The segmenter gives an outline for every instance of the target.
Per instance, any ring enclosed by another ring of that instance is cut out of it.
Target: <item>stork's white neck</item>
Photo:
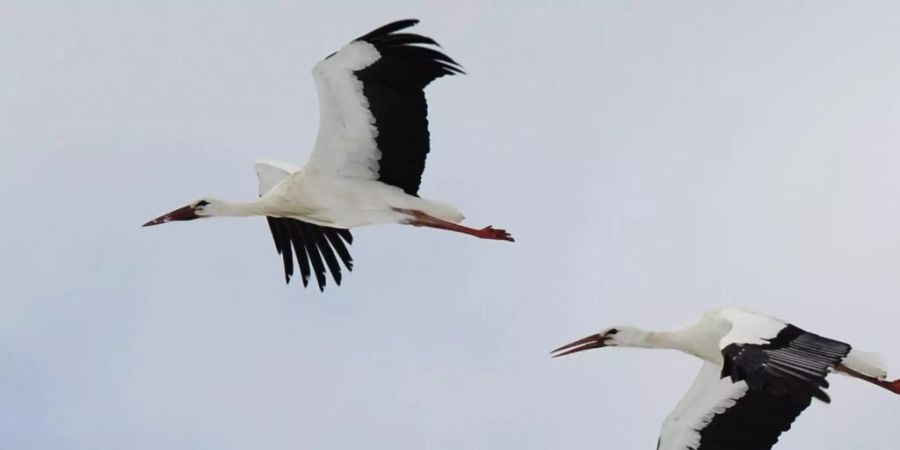
[[[658,348],[673,350],[679,350],[691,353],[696,353],[697,349],[694,348],[698,340],[693,328],[680,328],[675,330],[657,331],[645,330],[640,328],[628,326],[616,327],[618,332],[611,336],[609,345],[619,347]]]
[[[613,338],[615,341],[615,346],[624,347],[648,348],[663,349],[680,349],[681,340],[679,331],[655,331],[647,330],[635,327],[621,327],[619,331]]]
[[[683,332],[677,331],[647,331],[646,338],[645,340],[650,348],[683,350],[684,340]]]
[[[718,338],[693,325],[673,330],[661,331],[652,331],[630,327],[621,330],[614,336],[615,346],[645,348],[678,350],[709,361],[716,361],[720,356],[718,348]]]
[[[258,200],[250,202],[230,202],[222,200],[211,200],[200,215],[212,217],[237,217],[267,215],[265,204]]]

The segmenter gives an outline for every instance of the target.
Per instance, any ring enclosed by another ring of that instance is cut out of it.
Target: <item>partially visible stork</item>
[[[830,398],[823,390],[829,386],[826,377],[833,371],[866,381],[900,395],[900,380],[888,381],[886,371],[875,355],[855,350],[848,344],[811,333],[778,319],[738,309],[716,309],[706,313],[698,320],[681,328],[670,331],[654,332],[628,326],[616,326],[558,348],[552,352],[554,357],[602,347],[634,347],[678,350],[702,359],[704,363],[694,383],[663,424],[657,446],[658,450],[768,450],[776,443],[781,433],[788,430],[796,417],[809,406],[813,397],[829,404]]]
[[[424,88],[438,77],[464,73],[456,61],[432,47],[439,47],[435,40],[416,34],[398,32],[416,24],[418,20],[402,20],[388,24],[358,38],[318,63],[312,70],[319,97],[320,125],[314,149],[306,166],[302,168],[278,161],[258,161],[256,167],[260,183],[260,199],[244,203],[233,203],[211,198],[200,199],[148,222],[144,226],[215,216],[266,216],[277,250],[282,255],[287,282],[293,274],[293,251],[296,257],[305,287],[312,270],[321,290],[326,285],[326,264],[336,284],[341,284],[341,261],[348,270],[352,270],[352,260],[345,246],[353,241],[348,229],[377,223],[395,223],[449,230],[485,239],[514,241],[506,231],[490,227],[475,229],[459,225],[464,217],[454,206],[421,198],[418,192],[430,145]]]

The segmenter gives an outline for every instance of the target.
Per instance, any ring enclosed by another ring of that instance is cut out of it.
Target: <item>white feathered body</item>
[[[352,228],[367,225],[386,223],[404,223],[413,218],[406,211],[419,211],[446,221],[457,223],[465,217],[452,205],[432,201],[406,194],[402,189],[371,179],[321,175],[314,171],[302,169],[292,173],[265,193],[261,201],[270,216],[297,218],[320,225],[338,228]],[[288,164],[273,162],[258,162],[257,169],[262,164],[275,164],[289,168]]]

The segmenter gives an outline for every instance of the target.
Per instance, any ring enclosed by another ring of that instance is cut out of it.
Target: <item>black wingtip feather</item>
[[[353,260],[348,250],[340,236],[336,233],[325,233],[324,235],[328,240],[332,247],[337,253],[342,262],[349,272],[353,270]]]
[[[435,66],[428,70],[424,70],[423,74],[431,73],[423,83],[423,86],[428,84],[431,80],[445,75],[466,74],[461,66],[455,61],[444,53],[424,46],[430,45],[441,48],[440,44],[431,38],[413,33],[395,33],[400,30],[411,27],[419,23],[418,19],[406,19],[390,23],[355,39],[371,43],[383,54],[387,52],[404,52],[411,62],[418,60],[420,64]]]
[[[292,221],[289,219],[284,219],[286,221],[286,228],[290,234],[293,247],[297,257],[298,264],[300,268],[301,276],[301,280],[304,287],[308,287],[310,276],[311,275],[310,262],[311,255],[309,253],[305,244],[306,240],[301,228],[296,227],[294,222],[300,222],[298,221]]]
[[[342,275],[340,266],[334,252],[323,234],[319,234],[317,237],[317,245],[321,255],[328,268],[331,273],[333,279],[338,286],[341,284]]]
[[[308,287],[311,276],[315,273],[316,281],[320,291],[324,291],[326,283],[326,272],[331,271],[332,277],[337,285],[341,285],[342,275],[340,263],[344,264],[348,271],[352,271],[352,259],[345,243],[352,244],[352,235],[349,230],[320,226],[294,219],[284,218],[266,217],[278,253],[282,256],[286,282],[289,283],[294,271],[293,263],[295,255],[299,267],[303,286]]]
[[[324,287],[326,283],[325,270],[321,255],[317,246],[315,236],[311,236],[312,233],[307,234],[305,225],[310,225],[298,220],[293,220],[291,223],[295,231],[305,243],[304,247],[309,257],[310,262],[319,287],[320,291],[324,291]],[[297,240],[294,244],[297,245]]]
[[[395,33],[377,39],[384,45],[392,46],[401,45],[411,45],[416,44],[431,45],[441,47],[440,44],[435,41],[431,38],[417,34],[411,33]]]
[[[813,393],[813,397],[814,397],[823,402],[830,405],[831,401],[830,396],[825,392],[821,389],[816,389]]]
[[[267,221],[269,225],[278,252],[282,257],[284,267],[285,281],[287,285],[293,275],[293,256],[291,247],[290,234],[287,225],[278,219],[267,217]]]
[[[359,38],[375,47],[380,56],[374,63],[354,72],[355,77],[362,83],[364,95],[378,132],[375,137],[376,145],[381,154],[379,161],[378,181],[400,188],[409,195],[417,195],[430,146],[430,135],[428,130],[427,109],[424,88],[439,77],[465,73],[456,61],[437,49],[440,45],[431,38],[413,33],[395,33],[418,23],[414,18],[395,22],[381,27]]]
[[[388,35],[397,31],[411,27],[419,23],[419,19],[402,19],[387,24],[375,29],[355,40],[364,40],[366,41]]]

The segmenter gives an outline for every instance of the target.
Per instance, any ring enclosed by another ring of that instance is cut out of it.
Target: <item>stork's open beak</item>
[[[559,357],[586,350],[605,347],[606,336],[598,333],[578,340],[562,346],[556,349],[551,352],[552,357]]]
[[[200,217],[196,215],[193,205],[189,205],[170,212],[148,222],[142,225],[144,227],[166,223],[172,221],[182,221],[195,219]]]

